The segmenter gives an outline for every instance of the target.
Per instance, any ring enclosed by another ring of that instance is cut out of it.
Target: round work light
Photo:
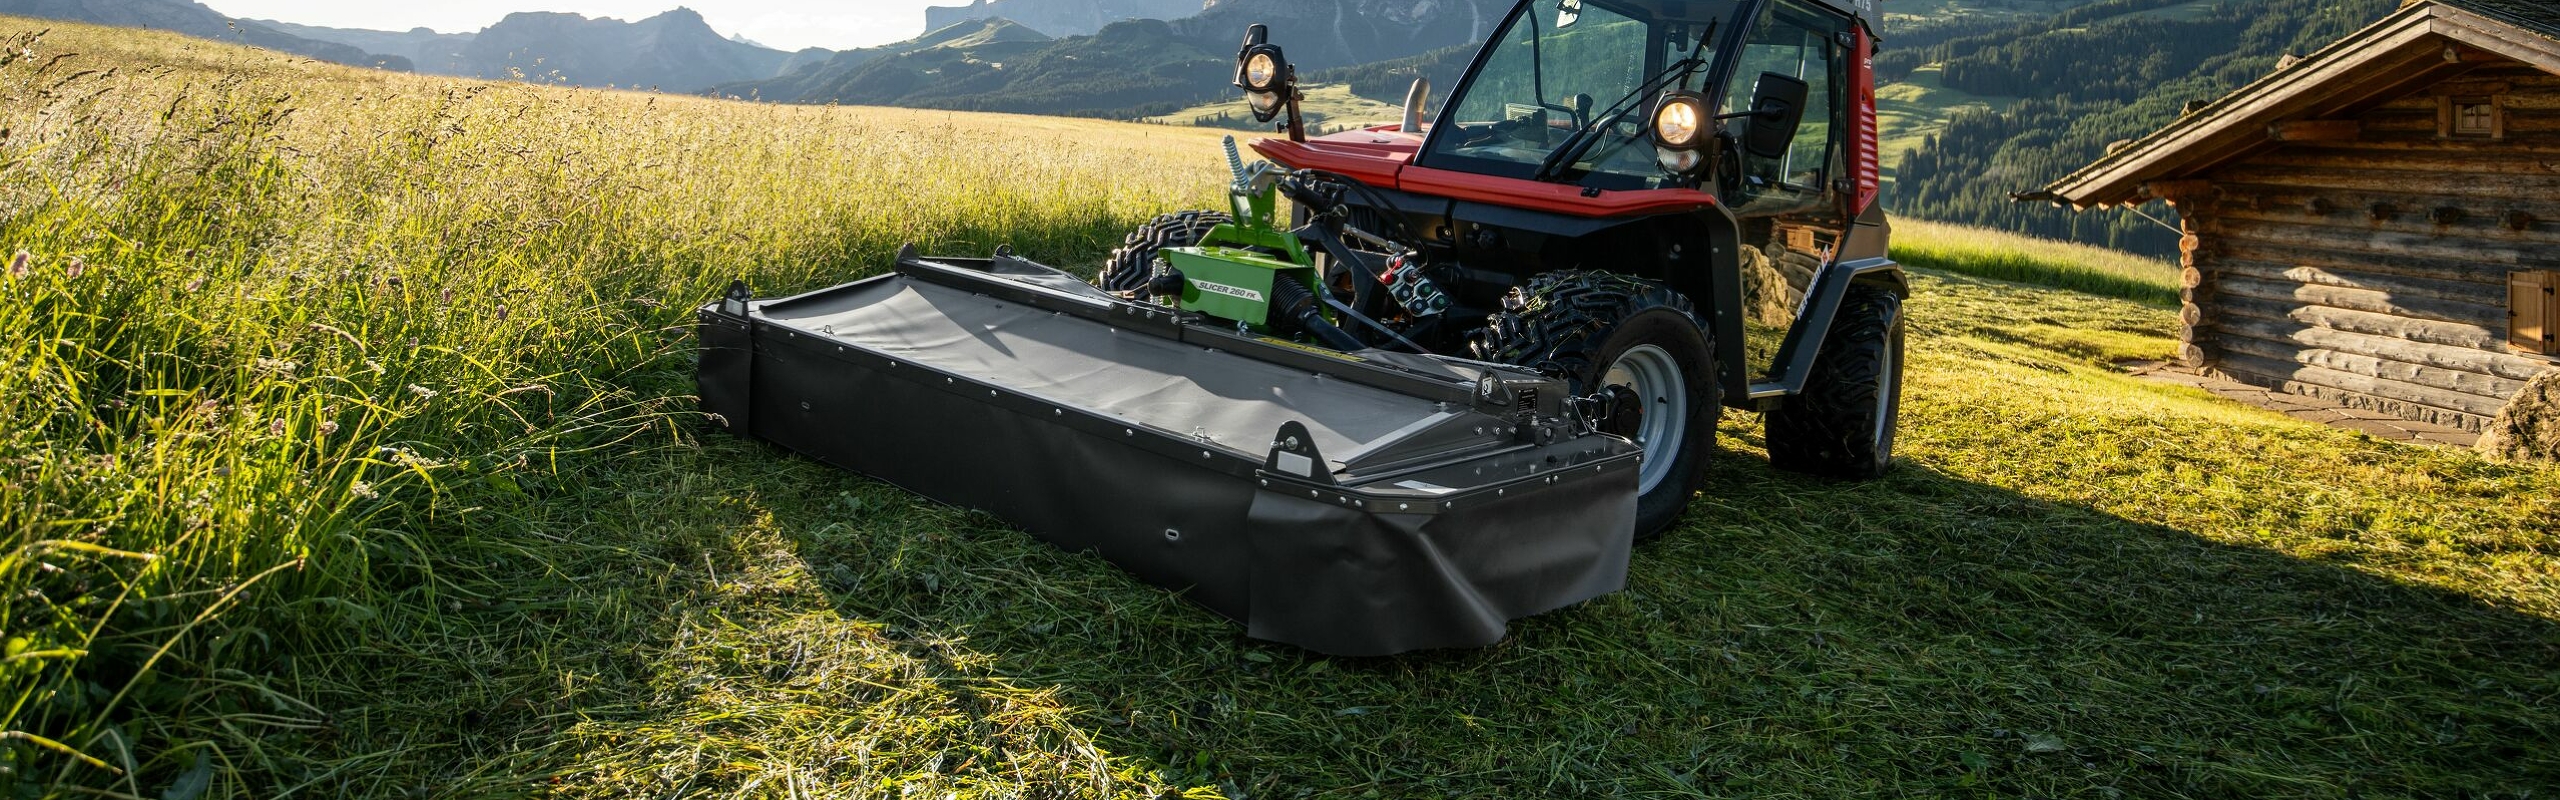
[[[1653,124],[1653,134],[1657,146],[1674,149],[1695,149],[1700,142],[1707,117],[1704,100],[1695,94],[1676,93],[1666,96],[1656,111]]]

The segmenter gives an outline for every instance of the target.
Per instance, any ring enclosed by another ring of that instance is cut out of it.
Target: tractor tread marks
[[[1884,413],[1878,393],[1891,391],[1884,374],[1903,302],[1895,292],[1881,287],[1854,286],[1849,289],[1802,394],[1767,416],[1766,442],[1773,466],[1790,471],[1835,478],[1868,479],[1879,477],[1889,454],[1877,452],[1891,441],[1876,438],[1877,414]]]
[[[1187,211],[1160,216],[1127,235],[1121,248],[1115,249],[1094,281],[1097,287],[1109,292],[1126,293],[1143,289],[1153,277],[1157,255],[1162,249],[1195,246],[1215,227],[1233,221],[1228,213],[1213,211]]]
[[[1491,315],[1486,329],[1475,336],[1470,349],[1481,360],[1528,367],[1570,379],[1577,394],[1590,391],[1579,383],[1591,367],[1590,361],[1616,323],[1648,308],[1667,307],[1696,319],[1695,306],[1689,298],[1662,285],[1617,273],[1573,271],[1540,274],[1505,303],[1511,308]]]

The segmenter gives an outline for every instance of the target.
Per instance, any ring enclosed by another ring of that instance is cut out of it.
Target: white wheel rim
[[[1624,387],[1642,403],[1641,420],[1632,438],[1643,448],[1643,462],[1640,474],[1640,494],[1649,494],[1668,478],[1684,444],[1688,402],[1685,375],[1677,360],[1663,347],[1648,344],[1635,347],[1622,354],[1602,377],[1603,386]]]

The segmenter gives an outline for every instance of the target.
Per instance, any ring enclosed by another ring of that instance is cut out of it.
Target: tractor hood
[[[1616,218],[1687,212],[1713,207],[1718,202],[1712,193],[1686,188],[1605,191],[1568,183],[1543,182],[1422,167],[1411,164],[1423,141],[1423,134],[1386,126],[1291,142],[1285,139],[1259,139],[1250,145],[1257,153],[1282,166],[1338,173],[1375,188],[1448,199],[1587,218]]]

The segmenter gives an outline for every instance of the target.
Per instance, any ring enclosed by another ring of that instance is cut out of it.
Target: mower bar
[[[1508,622],[1622,589],[1631,545],[1640,449],[1579,420],[1562,382],[1500,365],[1372,350],[1349,354],[1247,334],[1169,308],[1117,299],[1059,271],[999,251],[994,259],[927,259],[908,249],[892,274],[794,297],[757,301],[741,288],[700,310],[702,408],[719,425],[956,505],[989,512],[1067,550],[1093,550],[1148,582],[1184,591],[1210,609],[1245,623],[1248,635],[1342,656],[1379,656],[1421,649],[1488,645],[1503,638]]]

